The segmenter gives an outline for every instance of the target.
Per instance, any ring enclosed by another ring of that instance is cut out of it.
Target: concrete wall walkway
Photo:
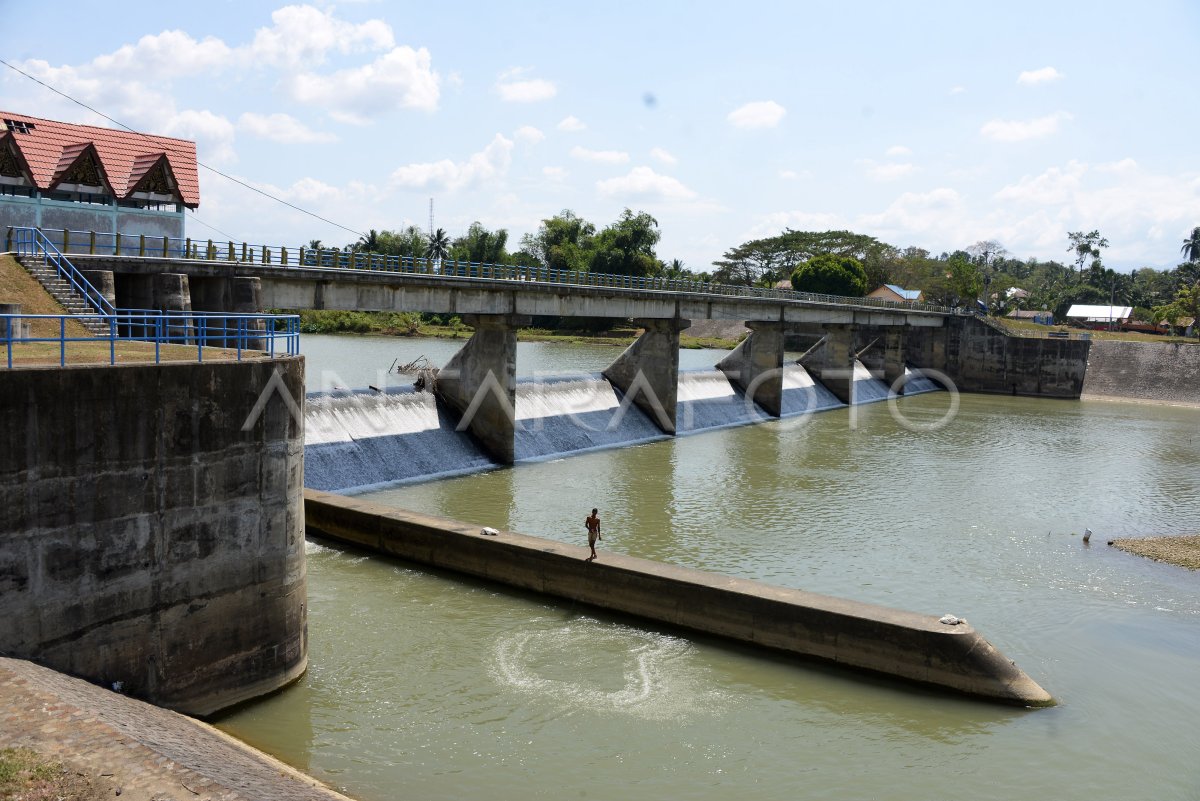
[[[26,661],[0,658],[0,748],[22,747],[67,764],[120,790],[120,798],[135,801],[203,801],[210,798],[230,801],[350,801],[307,776],[202,722],[113,692]]]

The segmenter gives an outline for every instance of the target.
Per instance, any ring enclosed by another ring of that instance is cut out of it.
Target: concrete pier
[[[475,333],[437,375],[436,395],[452,407],[461,418],[458,430],[467,430],[478,440],[491,457],[503,464],[513,464],[515,457],[516,330],[530,323],[529,317],[517,315],[468,315],[463,321],[475,328]]]
[[[967,624],[943,625],[937,618],[604,552],[598,561],[585,561],[588,549],[506,531],[496,536],[481,536],[478,526],[376,505],[363,500],[305,490],[306,533],[371,549],[391,556],[516,587],[807,658],[813,658],[961,692],[984,699],[1023,706],[1049,706],[1055,703],[1050,695]]]
[[[815,369],[815,377],[841,401],[853,405],[854,382],[853,378],[854,358],[855,326],[830,326],[825,341],[820,350],[814,353],[814,358],[806,364]]]
[[[619,356],[603,373],[604,377],[631,399],[665,434],[675,434],[679,367],[679,333],[690,325],[690,320],[674,318],[635,319],[635,324],[644,329],[644,333]]]
[[[782,413],[783,383],[784,327],[781,323],[773,322],[747,321],[746,325],[752,333],[716,366],[752,400],[770,416],[779,417]]]

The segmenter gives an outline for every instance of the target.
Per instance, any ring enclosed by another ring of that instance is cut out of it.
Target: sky
[[[1200,111],[1195,84],[1200,72],[1200,2],[764,2],[450,3],[360,2],[296,4],[243,0],[196,3],[1,0],[0,59],[133,129],[195,140],[201,163],[329,220],[301,214],[202,167],[200,207],[187,218],[187,235],[271,245],[347,244],[369,229],[429,228],[431,198],[435,225],[460,236],[473,221],[510,231],[510,250],[545,219],[567,208],[603,228],[627,209],[649,212],[660,224],[659,257],[701,271],[745,240],[796,230],[851,229],[900,247],[919,246],[937,255],[987,239],[998,241],[1015,257],[1069,261],[1067,232],[1098,230],[1111,242],[1104,263],[1121,270],[1177,265],[1183,238],[1200,222]],[[112,124],[0,64],[0,109],[63,121]]]

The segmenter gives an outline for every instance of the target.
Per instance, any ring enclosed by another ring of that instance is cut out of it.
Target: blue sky
[[[630,3],[264,3],[60,2],[3,0],[2,58],[133,128],[197,140],[200,161],[356,231],[427,224],[432,197],[437,225],[457,236],[474,220],[510,231],[512,243],[566,207],[603,227],[627,208],[650,212],[662,226],[659,256],[700,270],[744,240],[796,229],[850,228],[902,247],[916,244],[937,253],[994,238],[1016,256],[1068,260],[1066,231],[1099,229],[1111,242],[1105,262],[1123,269],[1177,264],[1181,241],[1200,220],[1200,107],[1194,100],[1200,68],[1200,4],[1185,2],[1101,3]],[[271,244],[350,243],[356,234],[299,214],[201,169],[201,206],[188,222],[189,235]],[[0,108],[59,120],[108,124],[7,68],[0,67]]]

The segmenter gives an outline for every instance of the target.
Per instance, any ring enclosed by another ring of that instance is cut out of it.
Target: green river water
[[[779,657],[319,543],[308,543],[310,663],[299,684],[219,719],[218,726],[358,799],[814,799],[1200,799],[1200,575],[1107,548],[1110,537],[1200,532],[1200,409],[964,395],[951,423],[935,431],[915,430],[947,412],[950,395],[935,393],[797,419],[726,429],[372,493],[376,502],[579,544],[587,542],[582,520],[593,505],[601,510],[607,550],[940,616],[962,616],[1061,702],[1048,710],[1012,709]],[[445,360],[455,343],[305,336],[310,390],[325,383],[365,387],[397,357]],[[599,370],[618,353],[610,348],[521,345],[519,371]],[[721,353],[683,352],[684,366],[712,365]],[[1096,532],[1088,546],[1079,537],[1086,525]]]

